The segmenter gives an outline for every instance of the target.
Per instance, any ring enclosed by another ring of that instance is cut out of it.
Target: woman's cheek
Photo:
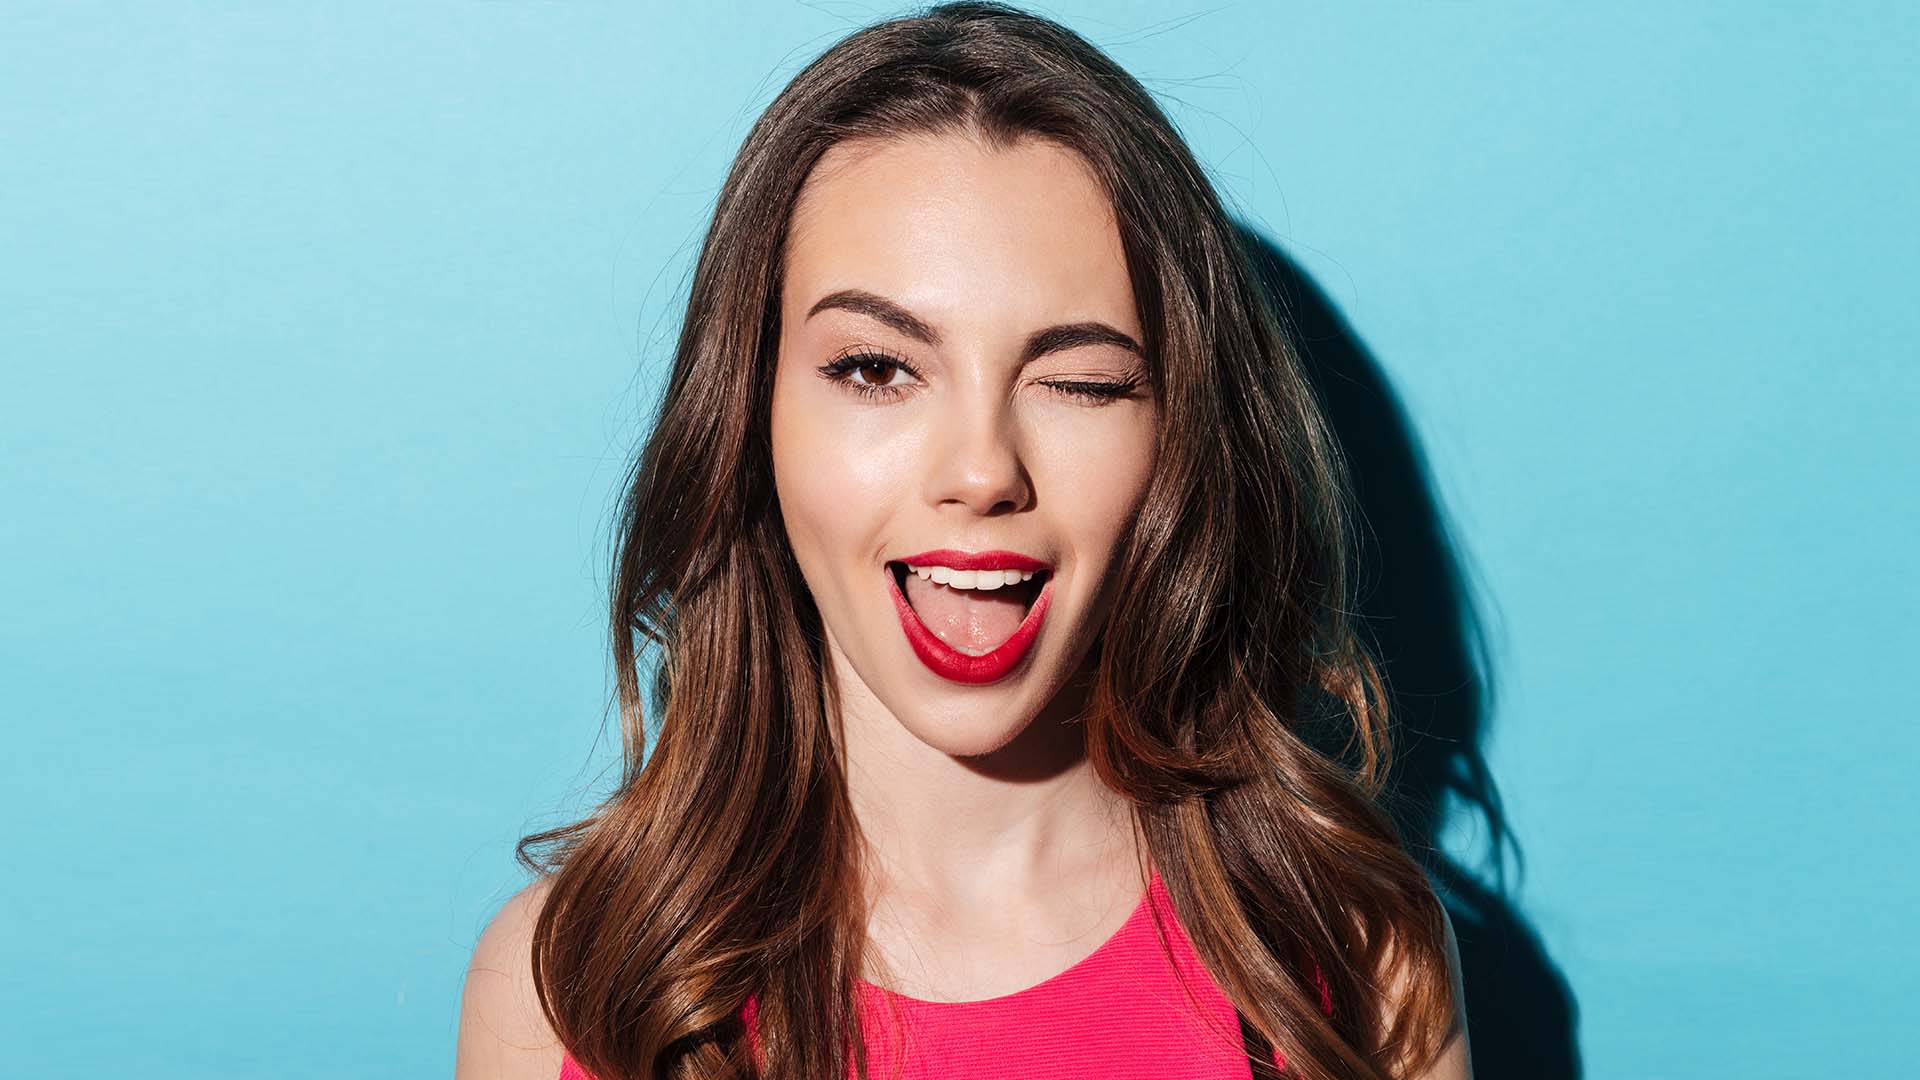
[[[1056,416],[1050,419],[1036,416],[1031,438],[1037,460],[1031,463],[1037,483],[1057,507],[1073,507],[1075,519],[1088,524],[1111,522],[1116,531],[1143,497],[1152,471],[1155,439],[1154,414],[1148,409],[1130,405],[1112,405],[1088,414]],[[1101,413],[1127,408],[1127,414]]]
[[[804,570],[816,574],[840,559],[866,560],[886,542],[885,525],[888,513],[910,491],[914,441],[897,422],[889,423],[860,411],[834,402],[802,401],[776,418],[773,448],[777,491],[789,535]]]
[[[844,489],[859,491],[871,497],[886,496],[890,502],[909,489],[926,443],[924,434],[902,408],[870,410],[849,416],[843,413],[831,424],[831,450],[822,456],[822,461],[831,460]]]

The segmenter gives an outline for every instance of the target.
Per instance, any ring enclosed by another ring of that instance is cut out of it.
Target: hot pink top
[[[978,1078],[1016,1076],[1029,1080],[1120,1080],[1134,1077],[1164,1080],[1243,1080],[1251,1075],[1235,1008],[1209,975],[1177,919],[1156,868],[1147,891],[1126,923],[1094,952],[1066,970],[1032,987],[1001,997],[965,1002],[932,1002],[908,997],[863,981],[856,984],[872,1076],[888,1076],[897,1065],[901,1080],[930,1080],[938,1076]],[[564,1060],[559,1080],[594,1080],[569,1057]],[[754,1028],[754,1001],[743,1010],[751,1039]],[[1330,994],[1321,982],[1321,1009],[1331,1016]],[[1276,1047],[1273,1064],[1284,1070],[1286,1058]],[[1164,950],[1155,924],[1167,937]]]

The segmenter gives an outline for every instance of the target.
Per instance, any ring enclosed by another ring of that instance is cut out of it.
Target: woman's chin
[[[904,730],[918,742],[949,757],[962,760],[972,772],[1014,780],[1034,781],[1073,767],[1084,757],[1084,726],[1078,722],[1079,703],[1049,692],[1035,695],[1009,695],[993,705],[975,702],[943,709],[936,703],[916,702],[894,714]]]
[[[926,709],[912,710],[906,715],[897,714],[901,724],[918,741],[951,757],[974,758],[990,755],[1014,742],[1031,723],[1034,716],[1025,714],[1010,715],[1005,708],[965,708],[937,713]]]

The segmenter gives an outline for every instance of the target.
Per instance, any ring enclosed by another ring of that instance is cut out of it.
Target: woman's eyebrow
[[[1022,353],[1021,362],[1026,363],[1048,353],[1089,345],[1115,345],[1139,355],[1144,355],[1142,348],[1131,336],[1105,323],[1093,321],[1053,326],[1030,335]]]
[[[861,289],[846,289],[830,293],[812,305],[807,314],[809,319],[823,310],[839,309],[870,317],[905,335],[930,346],[938,346],[941,338],[932,327],[901,305],[885,297]],[[1144,350],[1131,336],[1103,322],[1084,321],[1045,328],[1029,335],[1021,356],[1022,365],[1048,353],[1089,345],[1114,345],[1144,356]]]
[[[930,346],[938,346],[941,337],[928,324],[897,303],[884,297],[860,289],[846,289],[831,293],[817,301],[808,311],[808,319],[826,309],[839,309],[867,316],[883,323],[903,334]]]

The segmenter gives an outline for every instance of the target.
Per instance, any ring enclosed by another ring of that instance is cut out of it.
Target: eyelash
[[[884,365],[919,378],[919,371],[902,358],[881,351],[863,351],[838,358],[817,369],[822,377],[846,387],[867,399],[892,399],[905,392],[905,388],[880,386],[855,381],[850,377],[853,370],[875,364]],[[1137,377],[1119,381],[1051,380],[1040,383],[1067,396],[1097,405],[1105,405],[1130,395],[1140,386]]]

